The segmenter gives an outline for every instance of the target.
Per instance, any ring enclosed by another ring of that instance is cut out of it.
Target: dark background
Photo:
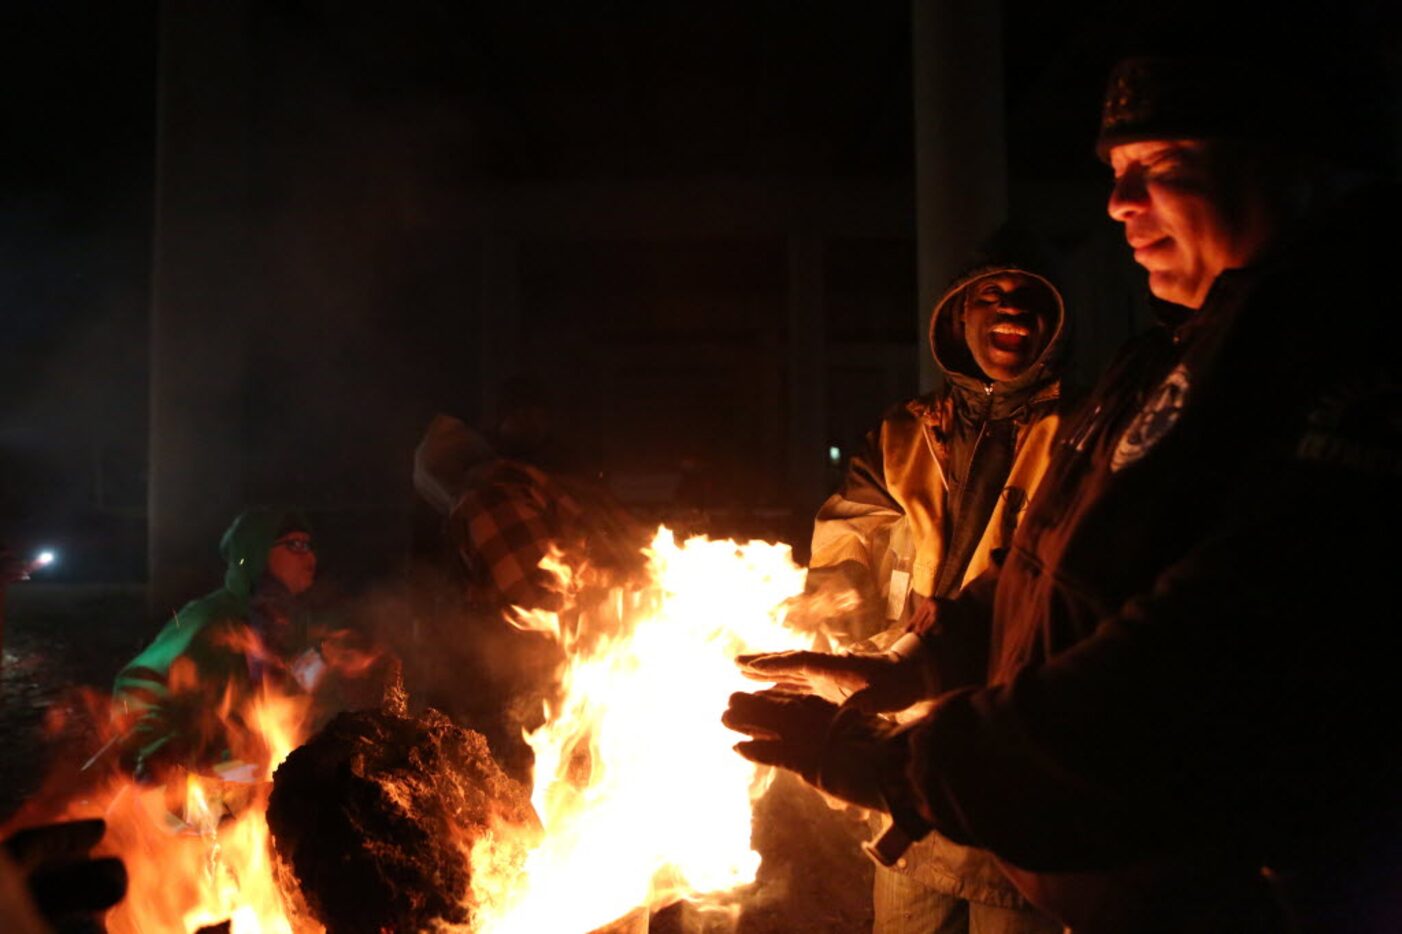
[[[93,2],[18,0],[4,5],[6,135],[0,275],[0,538],[21,549],[52,543],[63,555],[49,580],[143,582],[159,563],[158,608],[211,586],[218,532],[244,503],[298,503],[314,515],[326,571],[353,581],[394,572],[413,535],[412,445],[435,410],[481,422],[494,412],[503,380],[525,374],[544,388],[567,446],[644,517],[664,519],[690,505],[681,475],[694,470],[715,532],[785,537],[803,554],[811,512],[839,476],[829,448],[845,456],[887,406],[918,391],[924,343],[918,293],[910,2],[533,3]],[[958,51],[1002,56],[1009,215],[1061,247],[1076,329],[1079,377],[1085,382],[1146,315],[1138,277],[1103,210],[1107,176],[1090,152],[1105,67],[1141,12],[1125,3],[1008,1],[1001,6],[1001,47]]]

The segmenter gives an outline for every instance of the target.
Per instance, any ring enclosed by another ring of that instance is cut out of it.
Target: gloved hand
[[[921,651],[915,649],[919,637],[907,636],[890,652],[831,654],[809,651],[796,651],[738,656],[736,660],[745,676],[758,680],[773,681],[781,689],[807,692],[865,713],[893,712],[903,710],[938,693],[933,671]]]
[[[121,860],[115,857],[93,858],[89,854],[105,833],[105,822],[99,819],[69,821],[29,828],[16,832],[0,845],[23,881],[29,897],[41,916],[59,932],[101,930],[100,915],[124,897],[128,877]]]
[[[792,770],[810,784],[835,797],[871,809],[884,810],[887,806],[882,790],[883,768],[901,768],[894,760],[901,750],[888,750],[886,741],[895,728],[890,724],[850,708],[842,708],[817,696],[770,689],[759,693],[734,693],[722,718],[723,725],[753,738],[736,744],[735,750],[750,761]]]

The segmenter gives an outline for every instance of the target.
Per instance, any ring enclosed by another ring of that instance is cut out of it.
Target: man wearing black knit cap
[[[916,839],[930,830],[992,851],[1027,895],[1078,931],[1402,931],[1402,735],[1387,711],[1395,702],[1393,550],[1383,543],[1399,518],[1395,492],[1402,475],[1402,310],[1389,280],[1398,255],[1402,196],[1368,158],[1383,132],[1346,113],[1367,87],[1336,95],[1320,89],[1317,56],[1274,60],[1219,41],[1215,49],[1168,45],[1122,63],[1112,74],[1097,148],[1116,175],[1109,206],[1162,306],[1163,323],[1128,346],[1068,428],[998,574],[941,604],[928,641],[988,626],[993,647],[988,688],[944,684],[932,714],[912,727],[892,731],[850,704],[838,709],[813,696],[736,694],[725,722],[752,737],[737,748],[749,758],[793,769],[835,795],[890,812],[900,833]],[[904,662],[868,672],[872,688],[911,676]]]

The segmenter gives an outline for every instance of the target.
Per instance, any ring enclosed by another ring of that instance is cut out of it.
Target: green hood
[[[268,551],[280,535],[292,530],[310,530],[305,518],[299,511],[259,507],[250,509],[239,515],[221,537],[218,551],[227,564],[223,589],[235,596],[246,600],[252,593],[266,566]]]
[[[115,680],[114,701],[117,716],[140,718],[127,739],[128,752],[144,757],[162,746],[180,729],[165,708],[170,695],[167,681],[172,664],[182,656],[190,658],[201,676],[219,685],[231,677],[246,677],[242,657],[230,653],[213,635],[221,626],[247,623],[250,610],[250,600],[266,566],[268,551],[279,535],[294,529],[309,530],[301,512],[257,507],[242,513],[221,537],[219,550],[227,565],[223,587],[190,602],[174,614],[149,645],[120,671]]]

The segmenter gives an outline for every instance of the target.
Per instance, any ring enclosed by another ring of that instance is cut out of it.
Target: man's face
[[[295,530],[277,539],[268,552],[266,569],[268,574],[282,583],[291,594],[297,595],[310,588],[315,578],[317,561],[309,533]]]
[[[1019,376],[1038,359],[1052,336],[1054,310],[1052,296],[1044,285],[1032,277],[1017,273],[1003,273],[984,277],[971,284],[965,292],[964,319],[964,338],[974,361],[988,378],[995,381],[1009,381]]]
[[[1156,297],[1194,309],[1201,307],[1214,280],[1223,270],[1245,266],[1256,256],[1268,233],[1251,175],[1238,163],[1231,172],[1223,143],[1206,140],[1156,140],[1122,144],[1109,151],[1115,182],[1108,204],[1109,215],[1124,225],[1125,235],[1137,262],[1149,272],[1149,288]]]

